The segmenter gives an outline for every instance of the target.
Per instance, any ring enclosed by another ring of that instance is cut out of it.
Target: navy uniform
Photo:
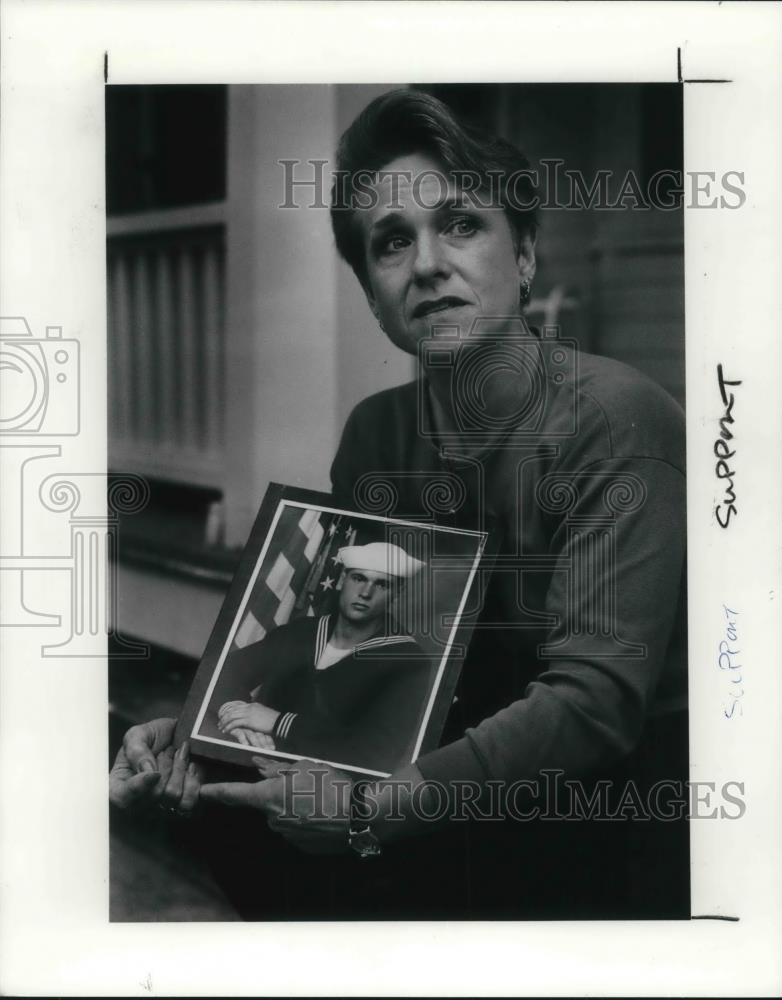
[[[338,766],[352,766],[387,774],[411,760],[430,685],[431,663],[411,635],[388,635],[381,630],[325,669],[316,669],[336,622],[336,615],[325,615],[318,618],[305,618],[280,626],[261,641],[232,653],[226,665],[226,674],[253,677],[252,699],[280,712],[273,734],[276,749],[290,754],[327,761]]]

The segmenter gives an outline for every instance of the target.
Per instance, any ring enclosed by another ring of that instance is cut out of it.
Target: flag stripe
[[[278,601],[282,599],[289,585],[294,574],[294,568],[283,553],[280,553],[272,569],[265,580],[266,584],[273,593],[277,597]]]
[[[274,621],[277,625],[285,624],[289,619],[290,615],[295,603],[297,595],[293,589],[289,588],[283,596],[277,609],[273,617]]]
[[[330,515],[312,508],[289,508],[284,509],[249,603],[246,614],[235,638],[236,645],[261,638],[280,625],[301,616],[317,617],[321,611],[329,608],[332,597],[320,584],[330,575],[335,585],[339,586],[342,567],[332,562],[331,558],[346,543],[353,544],[357,531],[339,515]]]
[[[314,509],[308,509],[302,514],[298,524],[299,529],[309,538],[313,531],[319,526],[320,512]]]
[[[238,647],[242,648],[265,637],[266,631],[250,610],[246,615],[242,624],[235,637],[235,642]]]
[[[304,557],[311,564],[320,546],[324,533],[323,526],[317,523],[309,537],[303,553]]]

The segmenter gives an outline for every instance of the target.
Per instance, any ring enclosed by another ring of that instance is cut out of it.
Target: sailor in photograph
[[[254,675],[257,682],[251,701],[234,700],[222,704],[218,712],[218,729],[247,745],[389,773],[411,755],[429,684],[429,661],[412,636],[388,631],[393,624],[393,609],[408,580],[420,572],[425,564],[392,543],[376,542],[340,548],[338,557],[345,570],[336,613],[299,619],[280,626],[260,641],[233,652],[224,664],[227,675],[235,670],[243,677]]]

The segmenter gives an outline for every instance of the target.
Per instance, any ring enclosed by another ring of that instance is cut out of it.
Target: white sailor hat
[[[391,576],[406,578],[412,577],[422,569],[425,563],[411,556],[400,547],[392,543],[375,542],[360,546],[349,546],[341,548],[337,556],[347,569],[359,569],[384,573]]]

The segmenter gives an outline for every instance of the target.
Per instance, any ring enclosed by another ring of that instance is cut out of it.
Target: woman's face
[[[414,355],[421,340],[432,336],[435,325],[458,326],[461,334],[467,334],[477,317],[499,318],[491,332],[502,332],[502,317],[518,317],[520,283],[533,277],[535,269],[534,243],[526,236],[517,247],[509,221],[501,209],[485,208],[466,197],[460,199],[452,178],[430,156],[414,153],[388,163],[373,188],[376,205],[358,212],[365,251],[368,301],[392,342]]]

